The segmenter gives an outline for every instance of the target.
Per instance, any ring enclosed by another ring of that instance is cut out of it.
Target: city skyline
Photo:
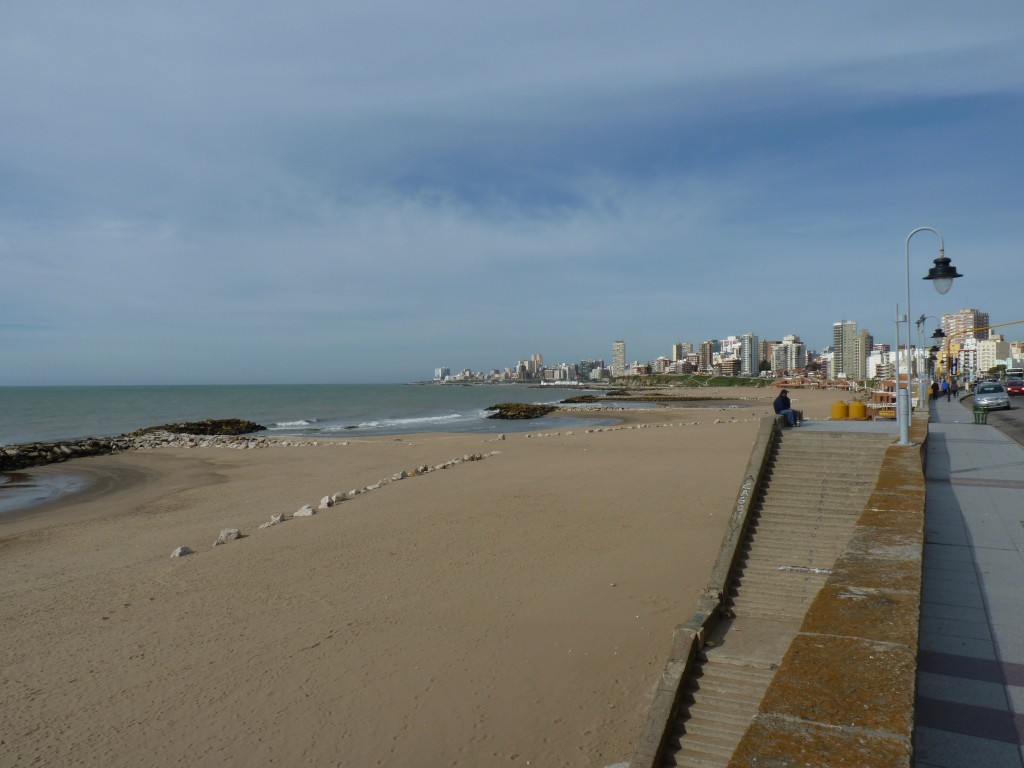
[[[757,349],[760,364],[768,364],[768,370],[804,370],[810,358],[827,360],[829,377],[863,379],[876,377],[875,367],[888,365],[894,344],[885,339],[876,339],[870,329],[859,327],[855,320],[842,319],[832,324],[832,343],[819,350],[808,347],[799,334],[787,334],[781,339],[763,339],[753,332],[725,335],[695,343],[687,339],[669,343],[670,353],[644,359],[629,355],[626,339],[612,341],[610,358],[578,356],[574,359],[564,358],[545,367],[550,370],[573,367],[580,363],[602,363],[610,377],[627,375],[637,366],[654,368],[658,362],[692,361],[698,370],[707,370],[713,360],[736,360],[736,375],[757,375],[756,364],[750,359],[751,350]],[[545,369],[543,353],[533,353],[530,358],[522,358],[514,365],[489,366],[481,369],[445,366],[434,368],[434,380],[497,374],[504,376],[524,370],[532,376]],[[973,308],[966,308],[927,319],[949,336],[960,335],[967,330],[984,327],[990,322],[988,312]],[[1013,341],[998,334],[999,343],[991,348],[985,347],[988,357],[1024,359],[1024,341]],[[919,332],[914,330],[908,346],[923,355],[938,342],[932,338],[933,329],[924,322]],[[967,342],[958,342],[955,350],[973,362],[978,352],[974,343],[989,339],[989,331],[967,334]],[[909,341],[903,336],[900,349],[905,350]],[[906,353],[901,350],[900,365],[905,365]]]
[[[767,5],[523,3],[487,10],[463,0],[366,6],[305,2],[285,8],[179,3],[109,14],[82,3],[7,3],[0,10],[0,264],[0,385],[353,382],[413,380],[447,360],[480,370],[538,348],[554,359],[608,355],[608,340],[626,339],[639,360],[666,354],[666,344],[712,338],[725,327],[777,340],[801,327],[806,345],[821,350],[836,319],[848,316],[892,344],[895,307],[906,300],[905,239],[917,227],[936,227],[961,274],[949,296],[937,296],[922,278],[938,254],[938,239],[924,231],[909,244],[913,315],[981,305],[994,318],[1016,319],[1024,230],[1020,126],[1024,120],[1024,5],[1003,0],[976,7],[944,0],[922,9],[879,1],[843,6],[791,2]]]

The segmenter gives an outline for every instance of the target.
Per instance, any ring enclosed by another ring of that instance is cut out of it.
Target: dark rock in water
[[[539,418],[557,410],[557,406],[541,404],[517,403],[501,403],[484,409],[496,412],[486,417],[492,419],[530,419]]]
[[[593,403],[602,401],[604,398],[594,395],[579,395],[577,396],[572,396],[561,401],[562,404],[570,404]]]
[[[239,435],[264,430],[266,427],[250,421],[239,419],[208,419],[204,421],[169,424],[149,427],[132,432],[129,436],[139,436],[156,432],[166,432],[196,435]]]
[[[27,444],[18,446],[7,446],[0,449],[0,471],[11,471],[65,461],[69,458],[113,453],[127,448],[127,441],[116,438],[90,439],[85,440]]]

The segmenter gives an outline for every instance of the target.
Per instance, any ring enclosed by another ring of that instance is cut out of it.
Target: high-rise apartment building
[[[626,363],[625,342],[621,340],[617,340],[613,342],[612,357],[612,377],[621,377],[626,375]]]
[[[799,336],[793,335],[786,335],[782,342],[772,346],[770,362],[775,373],[786,373],[805,370],[807,366],[807,354],[805,344],[801,342]]]
[[[844,320],[833,324],[833,351],[832,368],[830,372],[830,378],[856,378],[857,368],[857,327],[856,322]]]
[[[685,360],[686,356],[693,353],[693,347],[692,343],[686,342],[679,342],[672,345],[672,361],[678,361]]]
[[[947,337],[957,334],[952,343],[961,342],[968,336],[981,340],[988,338],[988,331],[977,331],[973,329],[986,327],[990,325],[988,313],[973,309],[964,309],[954,313],[942,314],[942,327]]]
[[[856,334],[854,345],[855,351],[853,363],[853,371],[847,377],[861,381],[867,379],[867,359],[872,350],[874,345],[873,337],[868,330],[863,330]]]
[[[741,375],[755,377],[759,375],[760,371],[760,344],[757,335],[753,333],[746,333],[740,339],[739,351],[740,369]]]
[[[708,372],[713,371],[716,340],[707,340],[700,343],[698,353],[699,357],[698,368],[703,372]]]
[[[1006,364],[1006,360],[1011,358],[1010,349],[1010,343],[1000,334],[990,334],[990,338],[977,342],[977,373],[983,375],[999,364]]]

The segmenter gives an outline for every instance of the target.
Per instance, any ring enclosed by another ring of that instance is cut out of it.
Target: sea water
[[[111,436],[166,423],[228,418],[249,419],[267,427],[269,434],[333,437],[399,434],[432,431],[463,432],[499,432],[550,428],[552,418],[520,422],[488,419],[487,407],[503,402],[556,404],[574,392],[567,388],[514,385],[452,385],[354,384],[342,385],[145,386],[79,387],[0,387],[0,446],[81,438]],[[563,419],[557,420],[562,428],[570,425]]]
[[[235,418],[251,420],[268,428],[261,435],[333,438],[437,432],[491,433],[559,430],[610,423],[611,419],[551,417],[517,421],[488,419],[487,407],[504,402],[555,404],[576,392],[566,388],[520,385],[348,384],[336,385],[144,386],[51,387],[0,387],[0,446],[118,435],[155,425],[209,419]],[[49,472],[35,475],[29,470],[26,477],[0,476],[0,513],[51,500],[74,489],[74,475]]]

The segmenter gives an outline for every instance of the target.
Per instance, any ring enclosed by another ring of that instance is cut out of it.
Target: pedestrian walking
[[[959,390],[959,384],[957,379],[953,379],[950,386],[951,394],[953,399],[957,399],[958,394]]]
[[[946,380],[948,379],[943,379],[940,385],[940,391],[943,396],[944,394],[948,402],[950,398],[949,382]]]

